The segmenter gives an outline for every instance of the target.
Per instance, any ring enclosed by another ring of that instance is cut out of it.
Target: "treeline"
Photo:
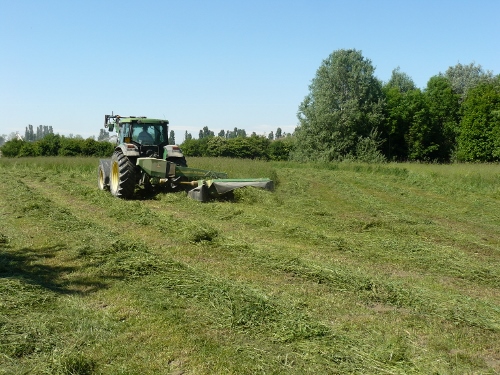
[[[114,145],[105,141],[97,141],[92,138],[84,139],[80,137],[71,138],[51,133],[36,141],[28,141],[20,139],[12,139],[4,144],[1,148],[2,156],[11,157],[44,156],[83,156],[108,157],[113,153]]]
[[[199,131],[199,139],[195,140],[186,132],[185,141],[181,146],[187,156],[217,156],[272,159],[277,160],[291,159],[300,161],[317,160],[326,161],[355,160],[369,162],[397,161],[448,162],[500,162],[500,77],[473,63],[466,65],[458,64],[430,78],[425,89],[417,88],[411,77],[398,68],[394,69],[388,82],[379,81],[374,75],[375,70],[370,60],[363,57],[359,50],[339,50],[332,53],[319,67],[309,87],[309,92],[299,106],[298,113],[299,122],[293,134],[283,140],[273,141],[275,137],[271,131],[267,138],[255,136],[246,137],[246,131],[236,128],[231,132],[221,130],[217,136],[206,127]]]
[[[473,63],[466,65],[458,64],[430,78],[424,89],[417,88],[411,77],[398,68],[394,69],[388,82],[382,82],[374,76],[375,69],[370,60],[363,57],[359,50],[336,50],[322,62],[310,84],[308,93],[298,107],[298,125],[293,134],[282,134],[280,128],[264,137],[253,133],[248,137],[244,129],[222,130],[216,134],[207,127],[201,129],[196,140],[186,131],[182,148],[186,156],[204,156],[306,161],[311,160],[331,161],[352,160],[371,162],[398,161],[449,162],[500,162],[500,75],[496,75]],[[26,141],[15,139],[6,142],[1,149],[5,156],[82,155],[96,156],[111,155],[113,146],[107,142],[97,142],[92,139],[67,138],[52,134],[52,129],[40,126],[35,134],[30,124],[26,131]],[[109,133],[102,129],[98,140],[108,139]],[[175,133],[170,131],[170,144],[175,143]],[[38,139],[39,134],[44,135],[42,139]]]
[[[460,161],[473,162],[492,162],[500,160],[500,78],[474,64],[450,66],[447,71],[430,78],[425,89],[418,89],[409,76],[398,69],[394,70],[389,81],[384,83],[375,78],[371,61],[363,57],[359,50],[339,50],[334,52],[321,64],[309,88],[309,93],[299,107],[298,116],[299,124],[295,131],[296,147],[291,154],[291,158],[299,160],[319,159],[329,161],[333,160],[356,159],[367,161],[407,161],[444,162]]]
[[[236,138],[243,138],[247,137],[247,133],[244,129],[240,129],[235,126],[233,130],[225,130],[223,129],[218,132],[217,136],[221,138],[231,139]],[[215,137],[215,132],[211,130],[206,126],[199,131],[198,138],[199,139]],[[278,127],[275,134],[272,130],[268,135],[267,138],[271,140],[285,137],[290,135],[282,131],[282,129]],[[192,140],[193,138],[192,134],[186,131],[184,138],[186,140]],[[252,132],[250,137],[257,137],[257,133]]]

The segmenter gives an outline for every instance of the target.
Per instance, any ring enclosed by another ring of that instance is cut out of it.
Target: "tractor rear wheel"
[[[134,194],[136,182],[135,179],[135,166],[129,159],[129,158],[119,151],[115,151],[111,159],[110,180],[110,190],[112,195],[119,198],[127,199],[131,198]]]

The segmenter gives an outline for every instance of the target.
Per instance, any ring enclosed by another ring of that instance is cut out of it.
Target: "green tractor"
[[[125,199],[133,198],[138,188],[150,191],[160,188],[173,191],[181,190],[188,190],[188,196],[199,201],[204,201],[224,195],[238,188],[249,186],[273,190],[273,181],[267,178],[259,179],[228,179],[225,173],[189,168],[181,149],[175,145],[169,145],[168,138],[168,127],[169,121],[165,120],[131,116],[127,117],[106,114],[104,126],[112,133],[115,129],[117,133],[112,139],[116,146],[111,159],[99,159],[98,174],[98,187],[102,190],[109,190],[113,196]]]

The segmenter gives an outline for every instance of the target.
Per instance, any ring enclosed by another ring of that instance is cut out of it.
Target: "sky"
[[[97,137],[103,126],[105,114],[132,115],[168,119],[177,143],[181,143],[187,130],[196,138],[200,129],[206,126],[217,134],[220,130],[245,129],[248,134],[266,135],[278,128],[291,134],[297,125],[297,108],[309,91],[309,86],[323,60],[338,49],[356,49],[375,66],[375,76],[383,82],[388,81],[396,68],[410,76],[418,87],[424,89],[429,79],[455,65],[473,63],[500,75],[500,0],[260,0],[245,1],[233,0],[140,0],[0,0],[0,134],[24,133],[27,125],[50,125],[56,133],[67,136]]]

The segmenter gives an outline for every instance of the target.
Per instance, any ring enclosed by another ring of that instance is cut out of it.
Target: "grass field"
[[[0,159],[0,374],[491,374],[500,374],[500,165],[348,164],[303,164],[196,158],[188,160],[190,166],[228,172],[230,177],[271,177],[277,181],[275,193],[248,188],[235,192],[234,200],[201,203],[188,199],[185,193],[160,194],[153,199],[119,200],[97,189],[96,177],[97,159],[71,158]]]

